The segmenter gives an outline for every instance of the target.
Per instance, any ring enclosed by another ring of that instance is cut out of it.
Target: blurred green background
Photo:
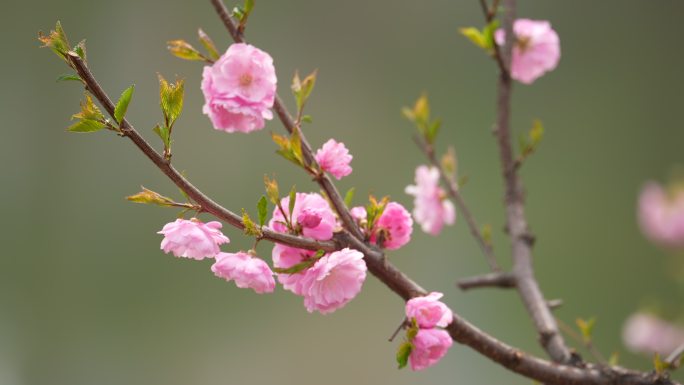
[[[187,78],[185,110],[175,129],[174,163],[199,187],[233,210],[251,209],[262,192],[262,174],[275,173],[282,186],[296,184],[301,191],[317,189],[296,169],[275,155],[268,131],[283,132],[278,121],[270,121],[263,132],[247,135],[217,132],[201,112],[201,65],[169,56],[164,42],[181,37],[195,44],[196,29],[202,26],[223,49],[230,41],[208,1],[43,1],[7,3],[1,17],[4,42],[0,112],[2,117],[2,254],[0,258],[0,385],[160,384],[347,384],[351,383],[424,384],[530,384],[457,344],[437,367],[418,373],[395,370],[394,353],[399,341],[386,341],[404,315],[402,301],[371,277],[363,292],[345,308],[329,316],[307,314],[299,298],[278,289],[274,295],[258,295],[213,277],[209,263],[176,259],[160,252],[158,231],[176,212],[132,204],[122,199],[144,186],[179,198],[177,191],[129,142],[104,131],[90,136],[64,132],[83,92],[76,83],[55,83],[56,77],[69,69],[48,50],[38,48],[37,31],[49,31],[59,18],[73,43],[87,37],[90,66],[106,90],[115,97],[132,82],[137,86],[128,119],[155,144],[151,129],[160,119],[156,73]],[[539,117],[548,129],[544,142],[521,171],[528,191],[528,218],[537,237],[535,268],[547,297],[564,299],[556,315],[570,325],[576,317],[597,317],[595,345],[607,355],[618,349],[623,364],[648,370],[651,359],[624,352],[619,335],[624,318],[642,306],[655,304],[672,316],[682,315],[683,284],[676,282],[672,258],[648,243],[637,229],[634,204],[641,185],[648,179],[664,180],[683,157],[681,18],[684,12],[682,1],[520,1],[518,16],[550,20],[561,37],[562,58],[558,69],[530,86],[514,87],[514,129],[522,133]],[[288,87],[292,72],[319,69],[319,80],[308,110],[315,120],[306,132],[314,146],[333,136],[345,142],[354,155],[354,173],[339,183],[341,191],[356,185],[358,203],[369,192],[412,205],[403,188],[412,181],[415,166],[425,162],[411,141],[411,126],[400,117],[400,109],[426,90],[435,114],[444,120],[439,146],[456,145],[461,173],[471,176],[463,194],[480,222],[493,224],[496,251],[502,264],[510,266],[508,241],[503,233],[502,189],[496,147],[490,131],[494,116],[495,64],[457,33],[459,27],[482,24],[478,1],[259,1],[248,28],[249,40],[275,57],[281,94],[290,102]],[[453,287],[457,278],[484,272],[487,265],[462,221],[435,239],[415,229],[412,242],[389,258],[425,287],[446,293],[446,302],[457,312],[501,340],[542,356],[530,322],[515,292],[486,290],[463,294]],[[233,241],[226,249],[248,248],[251,242],[233,228],[224,229]],[[258,250],[268,257],[271,248],[263,243]]]

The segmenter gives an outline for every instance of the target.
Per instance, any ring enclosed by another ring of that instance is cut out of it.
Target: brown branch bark
[[[477,276],[464,278],[457,281],[457,286],[462,290],[467,290],[477,288],[491,287],[500,288],[512,288],[516,286],[515,277],[509,273],[500,273],[496,272]]]
[[[556,322],[548,306],[535,277],[532,262],[532,247],[535,239],[529,230],[524,210],[524,195],[522,183],[518,175],[512,150],[510,135],[511,130],[510,125],[511,107],[512,79],[507,71],[502,70],[499,75],[498,85],[496,134],[499,150],[503,177],[505,184],[505,196],[504,200],[506,208],[507,226],[512,245],[513,271],[516,281],[516,286],[524,304],[534,323],[539,335],[541,344],[553,360],[560,363],[570,363],[572,356],[560,333]],[[505,68],[510,68],[513,46],[515,39],[513,32],[516,0],[504,0],[504,10],[503,27],[506,34],[506,40],[501,55]]]

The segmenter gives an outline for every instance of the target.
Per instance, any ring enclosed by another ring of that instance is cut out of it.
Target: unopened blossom
[[[200,260],[216,256],[220,251],[219,245],[230,242],[227,236],[221,233],[222,223],[215,221],[204,223],[194,218],[192,220],[178,219],[176,221],[166,224],[158,234],[163,234],[164,238],[161,243],[161,249],[166,253],[172,252],[176,257],[182,257]]]
[[[275,268],[288,269],[306,260],[314,257],[316,253],[310,250],[300,249],[276,243],[272,250],[272,254],[273,264]],[[283,286],[283,288],[292,292],[298,295],[305,295],[302,286],[302,281],[305,275],[303,271],[291,274],[283,273],[277,274],[278,280]]]
[[[352,171],[350,164],[353,157],[343,143],[330,139],[316,152],[315,158],[322,170],[330,173],[338,180],[345,176],[349,175]]]
[[[684,343],[684,328],[665,321],[653,315],[646,313],[635,313],[628,318],[625,322],[622,333],[622,338],[625,345],[630,351],[650,354],[658,353],[662,356],[667,356]]]
[[[250,288],[260,294],[273,292],[275,287],[275,281],[273,277],[273,273],[267,264],[261,259],[253,256],[248,253],[241,251],[237,253],[219,253],[216,257],[216,261],[211,267],[212,272],[218,277],[225,279],[227,281],[234,281],[237,287],[242,288]]]
[[[420,328],[424,328],[445,327],[452,322],[453,315],[450,309],[443,303],[439,300],[444,294],[437,292],[433,292],[426,296],[411,298],[406,304],[406,317],[410,320],[415,319]]]
[[[518,19],[514,21],[513,29],[515,38],[512,52],[511,77],[525,84],[530,84],[546,73],[556,68],[560,58],[560,43],[558,35],[552,28],[550,22],[542,20]],[[505,42],[505,33],[504,29],[498,29],[495,33],[496,44],[503,46]]]
[[[684,189],[680,188],[672,191],[667,191],[657,183],[651,182],[644,186],[640,194],[638,212],[640,226],[643,233],[653,242],[665,247],[684,249]]]
[[[310,312],[318,311],[323,314],[328,314],[344,306],[359,293],[366,277],[367,268],[362,253],[356,250],[346,248],[321,257],[311,268],[304,271],[301,284],[305,307]]]
[[[405,192],[410,195],[414,195],[414,204],[413,215],[417,223],[421,225],[422,230],[427,233],[435,236],[439,234],[445,224],[451,225],[455,222],[456,212],[452,202],[445,198],[445,192],[439,185],[439,180],[440,176],[437,168],[420,165],[415,172],[415,185],[410,185],[406,187]]]
[[[409,362],[412,370],[416,371],[425,369],[435,364],[445,356],[451,346],[453,341],[447,331],[440,329],[420,329],[411,342],[413,347],[409,356]]]
[[[251,45],[243,43],[237,43],[231,45],[226,52],[213,65],[204,67],[201,87],[205,98],[203,112],[209,116],[215,129],[230,132],[249,132],[262,129],[265,124],[264,119],[270,120],[274,116],[271,110],[275,97],[277,80],[273,60],[269,54]]]
[[[398,249],[409,242],[412,232],[413,221],[409,212],[400,204],[396,202],[389,202],[385,207],[383,212],[376,222],[374,231],[370,238],[371,242],[378,242],[380,237],[382,237],[382,246],[390,250]]]
[[[358,222],[365,220],[366,220],[367,216],[367,212],[364,206],[357,206],[350,209],[350,213],[352,217],[353,218]]]
[[[295,203],[291,217],[288,212],[289,208],[289,196],[281,199],[281,206],[297,231],[301,231],[301,235],[319,240],[328,240],[332,238],[333,232],[337,224],[335,216],[327,201],[320,195],[316,193],[297,193]],[[288,232],[285,219],[280,209],[276,207],[269,225],[273,230],[284,233]]]

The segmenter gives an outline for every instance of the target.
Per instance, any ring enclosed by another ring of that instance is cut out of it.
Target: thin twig
[[[672,367],[677,368],[679,359],[684,355],[684,344],[682,344],[669,355],[665,361],[670,367]]]
[[[507,225],[512,245],[513,273],[516,277],[517,289],[531,317],[540,336],[540,341],[542,345],[553,360],[560,363],[571,363],[572,355],[559,332],[557,324],[540,289],[533,270],[531,249],[534,242],[534,238],[529,230],[524,210],[524,196],[522,183],[515,168],[511,142],[510,113],[512,86],[512,80],[508,71],[501,71],[499,75],[497,105],[497,117],[496,134],[501,162],[502,174],[505,186],[505,201]],[[503,68],[509,68],[515,38],[513,34],[513,24],[515,17],[516,0],[504,0],[504,8],[503,27],[506,34],[506,39],[501,56],[504,63]]]
[[[515,287],[515,278],[513,274],[509,273],[498,273],[492,273],[471,277],[461,279],[457,281],[457,285],[460,289],[465,291],[470,289],[491,287],[496,288],[511,288]]]
[[[572,338],[575,342],[584,346],[587,350],[594,358],[598,362],[602,364],[606,364],[606,360],[604,355],[599,351],[595,347],[591,341],[588,341],[579,334],[569,325],[564,322],[560,319],[556,318],[558,324],[561,330],[566,334]]]
[[[501,268],[498,264],[492,248],[491,244],[485,240],[475,219],[468,207],[459,191],[457,182],[445,171],[440,163],[437,159],[433,147],[424,140],[417,136],[413,137],[417,145],[426,156],[431,164],[439,171],[440,177],[447,190],[447,194],[451,197],[458,207],[460,212],[465,219],[471,233],[480,247],[492,272],[500,272]]]

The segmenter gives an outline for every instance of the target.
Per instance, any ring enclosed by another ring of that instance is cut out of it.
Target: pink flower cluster
[[[667,191],[657,183],[651,182],[644,186],[639,197],[638,213],[639,221],[642,231],[651,241],[664,247],[679,249],[684,249],[684,189],[680,188]]]
[[[237,43],[231,45],[223,56],[218,59],[213,65],[204,67],[203,76],[201,87],[205,98],[203,112],[209,116],[215,129],[230,132],[240,132],[247,133],[262,129],[265,124],[264,119],[270,120],[273,116],[271,109],[274,102],[277,80],[273,60],[269,54],[251,45],[243,43]]]
[[[369,240],[376,245],[382,237],[382,247],[391,250],[399,249],[410,241],[413,228],[413,220],[407,210],[400,204],[396,202],[388,202],[381,216],[376,220],[374,228],[370,232]],[[358,206],[351,209],[350,213],[355,220],[360,224],[364,223],[367,219],[367,211],[363,206]]]
[[[405,310],[407,319],[414,321],[418,325],[419,329],[415,337],[411,340],[412,348],[409,357],[409,361],[412,370],[416,371],[425,369],[435,364],[444,357],[454,342],[446,330],[436,328],[444,328],[453,321],[453,315],[450,309],[443,303],[438,300],[443,296],[443,293],[433,292],[428,295],[423,297],[417,297],[407,301]]]
[[[514,23],[513,28],[516,39],[513,47],[511,69],[511,77],[525,84],[530,84],[546,73],[555,69],[558,64],[560,57],[560,43],[558,35],[552,28],[550,22],[543,20],[517,19]],[[505,39],[505,31],[499,28],[495,33],[495,40],[498,45],[503,46]]]
[[[349,152],[344,143],[338,142],[333,139],[330,139],[316,152],[315,159],[320,166],[322,171],[328,172],[334,176],[338,180],[345,176],[349,175],[352,171],[351,165],[349,165],[353,157]]]
[[[667,356],[684,343],[684,328],[665,321],[653,315],[646,313],[635,313],[628,318],[623,326],[622,337],[624,343],[629,350],[648,354],[658,353],[662,356]]]
[[[455,222],[456,214],[455,209],[451,201],[445,198],[445,193],[439,185],[439,171],[434,167],[422,166],[417,167],[415,174],[415,185],[410,185],[406,187],[405,192],[410,195],[414,195],[414,207],[413,214],[416,221],[420,224],[423,231],[432,235],[438,235],[445,224],[451,225]]]
[[[293,274],[282,273],[278,274],[278,280],[285,289],[304,297],[304,305],[309,312],[317,311],[323,314],[328,314],[344,306],[359,293],[365,280],[367,268],[361,252],[347,248],[324,255],[316,260],[316,252],[291,247],[275,243],[272,253],[273,263],[276,268],[287,269],[299,264],[308,262],[312,265]],[[334,213],[325,199],[317,193],[297,193],[290,221],[295,231],[317,240],[330,240],[337,225]],[[275,231],[286,233],[288,229],[282,212],[276,207],[269,225]],[[289,206],[289,196],[281,200],[281,206],[286,211]]]
[[[205,258],[217,258],[211,269],[215,275],[229,281],[233,280],[239,288],[251,288],[258,293],[265,293],[274,291],[275,284],[272,271],[264,261],[247,253],[241,252],[235,254],[220,252],[219,245],[230,242],[228,238],[220,232],[222,224],[215,221],[204,223],[194,218],[190,220],[180,219],[165,225],[158,233],[164,235],[160,248],[167,253],[171,252],[176,256],[201,260]]]

